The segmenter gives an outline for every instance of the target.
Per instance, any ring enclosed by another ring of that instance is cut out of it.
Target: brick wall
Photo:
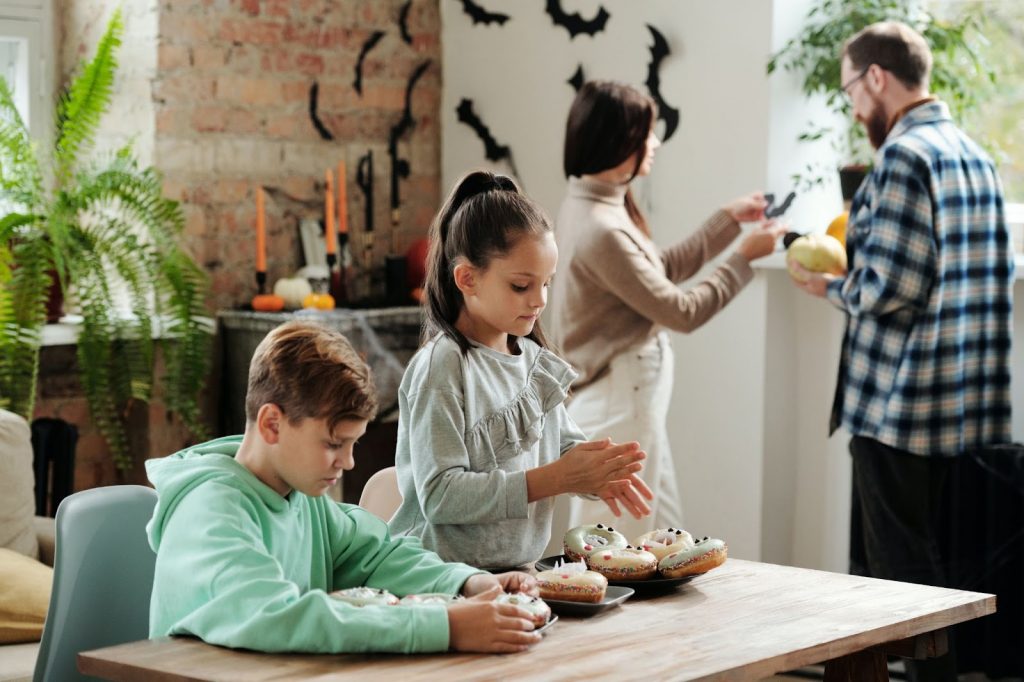
[[[439,16],[437,0],[413,0],[407,23],[413,44],[402,41],[397,20],[402,2],[375,0],[236,0],[228,3],[197,0],[177,0],[160,4],[157,74],[153,89],[156,128],[154,162],[165,173],[167,193],[183,202],[187,213],[186,243],[212,277],[214,307],[238,307],[253,296],[255,184],[267,187],[268,278],[272,282],[303,265],[297,227],[301,217],[322,215],[323,170],[345,160],[348,170],[349,217],[355,235],[363,226],[364,204],[354,179],[358,157],[373,149],[375,167],[375,265],[380,265],[392,242],[384,228],[390,228],[388,134],[403,114],[406,81],[417,65],[428,58],[433,63],[414,89],[410,108],[417,125],[399,146],[400,154],[411,161],[411,176],[402,183],[403,211],[394,246],[403,251],[412,239],[424,234],[439,200]],[[364,60],[362,97],[353,88],[355,64],[364,41],[377,29],[386,33]],[[310,87],[319,84],[318,115],[335,140],[322,140],[310,117]]]
[[[440,22],[438,0],[412,0],[407,22],[411,45],[402,40],[397,21],[403,0],[135,0],[122,5],[126,27],[114,102],[97,139],[100,150],[115,148],[132,139],[139,157],[164,173],[166,194],[181,201],[186,214],[185,245],[211,277],[210,311],[245,304],[254,293],[254,188],[258,182],[267,188],[268,272],[270,283],[303,265],[297,226],[302,218],[322,216],[325,169],[347,161],[349,212],[355,251],[361,255],[364,202],[355,182],[357,159],[373,149],[375,177],[373,265],[379,267],[390,249],[402,252],[412,240],[423,235],[439,203]],[[122,478],[114,471],[104,442],[91,423],[76,375],[73,347],[44,349],[36,416],[57,416],[78,425],[81,436],[77,453],[75,489],[143,479],[142,460],[166,454],[190,443],[190,435],[167,415],[160,400],[131,412],[132,442],[138,455],[135,471]],[[106,0],[67,0],[58,4],[63,78],[78,61],[92,53],[113,8]],[[427,58],[432,63],[414,89],[410,109],[417,126],[399,142],[399,155],[410,161],[410,177],[401,183],[403,209],[392,240],[387,145],[390,128],[403,116],[407,78]],[[377,29],[386,33],[364,59],[362,97],[353,88],[355,63],[366,39]],[[323,140],[310,119],[310,86],[319,83],[318,115],[335,139]],[[216,424],[215,390],[210,390],[210,424]]]

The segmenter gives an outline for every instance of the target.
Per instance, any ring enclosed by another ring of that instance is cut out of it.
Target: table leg
[[[846,655],[837,659],[830,660],[825,663],[824,682],[876,682],[889,680],[887,661],[885,654],[879,651],[871,649]]]

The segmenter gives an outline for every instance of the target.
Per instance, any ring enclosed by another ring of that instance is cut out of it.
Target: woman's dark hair
[[[570,109],[566,127],[563,162],[565,177],[599,173],[614,167],[631,157],[636,159],[630,181],[636,176],[644,159],[646,142],[656,118],[657,108],[654,100],[630,86],[612,81],[589,81],[581,87]],[[625,207],[632,221],[649,237],[650,231],[645,218],[634,200],[631,190],[627,189],[625,197]]]
[[[539,235],[553,231],[551,222],[541,208],[520,192],[511,178],[484,171],[475,171],[466,175],[457,183],[432,223],[425,286],[426,323],[424,329],[424,342],[440,331],[456,342],[464,355],[472,345],[455,325],[464,304],[463,294],[455,285],[453,269],[462,260],[481,270],[487,269],[493,259],[505,256],[524,235]],[[528,337],[544,348],[548,346],[538,319]],[[514,348],[515,337],[509,337],[510,350]]]

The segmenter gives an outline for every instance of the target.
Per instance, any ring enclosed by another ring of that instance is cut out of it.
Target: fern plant
[[[154,385],[154,360],[159,342],[167,371],[162,378],[166,403],[194,432],[203,433],[197,402],[210,358],[211,336],[205,320],[206,276],[177,243],[185,221],[179,203],[163,197],[161,179],[153,168],[140,168],[129,146],[99,158],[90,158],[96,131],[111,99],[123,26],[120,13],[115,13],[98,45],[94,58],[82,65],[57,102],[53,146],[42,151],[33,142],[14,105],[10,86],[0,77],[0,204],[16,208],[0,220],[0,406],[30,418],[34,408],[42,331],[50,285],[56,280],[67,296],[77,302],[82,318],[77,354],[81,381],[94,423],[105,438],[119,470],[131,467],[125,418],[133,401],[150,401]],[[118,314],[117,292],[128,291],[132,315]]]
[[[862,126],[854,124],[849,103],[841,91],[840,74],[840,49],[846,39],[873,23],[892,20],[901,21],[921,33],[931,48],[934,59],[930,89],[947,103],[955,120],[962,120],[965,115],[976,109],[997,78],[984,59],[982,17],[978,6],[966,6],[955,18],[941,19],[926,11],[918,0],[818,0],[808,12],[804,29],[768,59],[767,70],[769,75],[780,69],[802,75],[801,88],[807,97],[824,96],[827,107],[847,123],[839,127],[810,123],[798,139],[803,142],[829,141],[844,165],[869,165],[872,154]],[[823,184],[832,173],[815,163],[793,178],[805,188]]]

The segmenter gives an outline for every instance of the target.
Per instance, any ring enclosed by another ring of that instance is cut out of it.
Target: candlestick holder
[[[283,310],[284,306],[284,299],[280,296],[265,293],[267,277],[265,271],[256,271],[257,295],[253,298],[251,303],[253,310],[265,312],[275,312]]]

